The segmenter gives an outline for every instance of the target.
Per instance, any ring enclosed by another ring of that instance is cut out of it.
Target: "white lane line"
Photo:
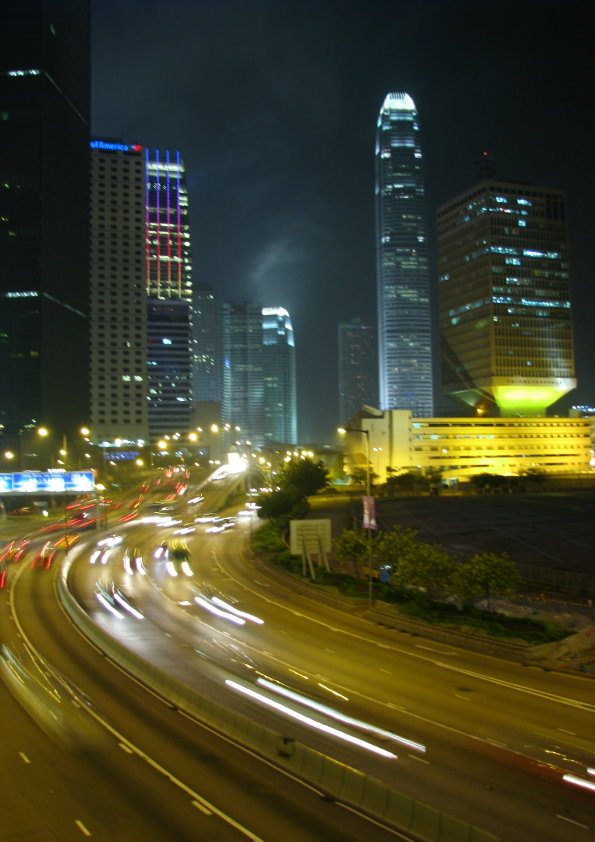
[[[30,760],[24,752],[20,751],[19,754],[25,763],[30,764],[31,762]]]
[[[472,701],[470,697],[461,695],[459,694],[455,694],[455,697],[459,699],[464,700],[468,702]]]
[[[408,754],[408,757],[424,764],[429,765],[430,765],[430,761],[427,760],[421,757],[419,757],[415,755]]]
[[[92,835],[90,831],[86,828],[82,821],[78,820],[75,820],[75,824],[79,829],[85,836],[90,836]]]
[[[392,672],[384,668],[380,668],[379,671],[388,675],[392,675]]]
[[[415,647],[421,649],[433,652],[438,654],[447,656],[448,655],[454,655],[459,654],[452,651],[448,651],[429,646],[421,644],[415,644]]]
[[[571,735],[576,736],[576,733],[566,729],[560,728],[557,729],[557,730],[563,733]]]
[[[133,754],[134,753],[131,748],[127,745],[119,741],[118,745],[122,750],[129,754]]]
[[[595,711],[595,705],[555,694],[547,691],[535,689],[525,685],[521,685],[514,682],[494,677],[486,674],[478,673],[472,670],[446,663],[435,661],[435,665],[467,676],[509,689],[514,690],[546,700],[576,708],[587,711]]]
[[[584,829],[589,829],[589,826],[586,825],[560,814],[556,814],[556,817],[567,822]]]
[[[192,801],[193,806],[194,806],[206,815],[212,815],[212,811],[207,808],[202,804],[199,802],[195,800]]]

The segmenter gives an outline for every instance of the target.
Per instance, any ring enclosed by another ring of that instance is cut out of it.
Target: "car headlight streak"
[[[197,604],[212,613],[218,616],[240,625],[244,625],[246,621],[242,618],[228,611],[224,611],[218,608],[207,600],[199,596],[195,596],[194,599]]]
[[[583,779],[571,774],[563,774],[563,780],[567,782],[585,789],[595,792],[595,782]],[[592,770],[587,770],[590,772]]]
[[[317,721],[257,692],[230,679],[226,679],[225,683],[231,688],[248,696],[267,706],[276,710],[316,730],[321,731],[386,758],[393,759],[397,757],[394,753],[328,725]]]
[[[218,597],[214,596],[211,601],[222,608],[246,620],[262,625],[264,621],[254,615],[241,611]]]
[[[422,752],[426,751],[425,746],[393,733],[378,728],[370,724],[348,716],[336,710],[295,692],[283,686],[259,677],[256,682],[270,691],[275,692],[316,711],[348,725],[360,728],[373,734],[393,740],[400,743],[409,748]]]

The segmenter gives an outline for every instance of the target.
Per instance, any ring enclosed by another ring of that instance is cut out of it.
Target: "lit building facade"
[[[147,383],[148,417],[150,437],[153,442],[165,436],[177,433],[185,435],[190,429],[192,412],[191,391],[191,375],[189,349],[191,336],[190,301],[178,298],[165,298],[149,297],[148,302],[147,331]]]
[[[297,411],[295,343],[293,329],[288,311],[280,307],[264,307],[262,311],[262,340],[263,344],[262,361],[264,390],[263,399],[263,431],[265,441],[295,445],[297,441]]]
[[[91,143],[91,255],[90,259],[92,356],[91,363],[91,421],[93,438],[98,441],[154,441],[168,433],[188,433],[191,413],[191,313],[192,291],[188,206],[183,163],[179,153],[151,151],[139,145],[108,139],[94,139]],[[161,305],[172,301],[171,309]]]
[[[375,154],[376,184],[376,226],[379,398],[382,409],[408,409],[415,415],[433,415],[433,386],[430,291],[420,130],[415,103],[407,93],[388,93],[378,117]]]
[[[192,272],[187,190],[185,180],[185,167],[179,151],[171,152],[145,149],[146,173],[146,290],[150,297],[192,300]]]
[[[264,439],[264,423],[263,338],[262,309],[261,305],[249,302],[239,305],[224,302],[221,307],[221,343],[222,379],[221,416],[222,426],[234,431],[238,428],[238,438],[249,440],[256,446],[262,446]]]
[[[445,481],[465,480],[480,473],[518,475],[529,469],[536,469],[551,474],[592,473],[590,418],[550,418],[538,417],[492,418],[416,418],[408,411],[381,411],[367,407],[351,421],[349,425],[369,431],[370,458],[372,469],[382,483],[401,471],[439,469]],[[365,467],[366,440],[364,434],[350,433],[344,440],[349,466]]]
[[[353,318],[352,321],[338,324],[339,409],[339,422],[344,424],[365,405],[375,406],[378,402],[377,387],[377,352],[376,333],[372,325],[360,318]]]
[[[32,0],[26,3],[1,3],[0,28],[3,37],[0,58],[0,280],[0,419],[6,444],[15,442],[29,424],[44,424],[58,437],[89,423],[88,380],[89,355],[88,192],[90,89],[90,3],[86,0],[71,4]]]
[[[443,392],[455,400],[482,413],[506,415],[544,415],[548,407],[575,387],[565,196],[563,191],[491,179],[485,181],[438,209],[438,260]]]
[[[193,317],[192,366],[193,379],[192,398],[194,403],[215,402],[220,401],[219,326],[219,305],[216,293],[213,288],[203,285],[196,285],[193,294]]]
[[[111,443],[117,440],[145,443],[149,436],[147,405],[147,319],[146,262],[145,156],[142,147],[104,140],[92,140],[91,145],[91,230],[90,235],[91,341],[90,391],[92,436],[95,441]]]

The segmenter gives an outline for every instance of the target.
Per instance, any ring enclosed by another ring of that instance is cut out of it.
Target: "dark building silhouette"
[[[354,318],[349,322],[338,324],[339,399],[339,422],[344,425],[365,405],[376,406],[378,401],[377,374],[376,332],[370,324],[359,318]]]
[[[89,214],[88,210],[90,45],[88,0],[66,3],[59,0],[23,0],[2,4],[0,11],[0,390],[0,424],[5,425],[5,433],[19,437],[26,425],[43,424],[59,437],[88,422],[89,328],[89,282],[88,278]]]

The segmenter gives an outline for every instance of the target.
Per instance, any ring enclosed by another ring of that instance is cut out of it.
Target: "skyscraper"
[[[297,440],[296,364],[294,335],[292,325],[288,311],[280,307],[262,307],[263,349],[262,359],[264,390],[263,401],[264,423],[264,437],[266,441],[295,445]]]
[[[262,446],[264,439],[263,401],[264,397],[263,368],[263,330],[261,305],[251,302],[246,302],[241,305],[222,303],[221,311],[222,396],[221,419],[223,426],[228,425],[233,429],[240,427],[240,438],[250,440],[255,446]]]
[[[89,267],[91,291],[91,370],[90,379],[92,436],[95,441],[112,443],[116,440],[147,441],[149,436],[147,412],[147,318],[146,263],[145,160],[143,147],[113,141],[91,140],[91,226]]]
[[[192,404],[191,399],[191,377],[189,347],[190,343],[190,301],[173,297],[168,298],[150,297],[148,301],[147,332],[148,347],[147,358],[147,381],[148,415],[150,436],[153,441],[174,433],[185,434],[190,430]]]
[[[382,409],[409,409],[416,416],[432,416],[433,410],[431,319],[428,257],[420,132],[415,103],[407,93],[389,93],[385,99],[378,117],[375,154],[376,172],[376,233],[378,333],[380,405]]]
[[[354,318],[349,322],[338,324],[339,401],[339,420],[343,425],[365,405],[377,406],[377,354],[376,333],[371,325],[360,318]]]
[[[34,421],[48,426],[57,437],[88,423],[89,304],[88,261],[88,175],[90,44],[88,0],[72,3],[32,0],[26,3],[3,3],[0,12],[1,49],[0,54],[0,287],[0,424],[5,425],[5,434],[16,435]]]
[[[219,328],[219,307],[215,290],[205,285],[194,286],[192,314],[193,322],[192,364],[193,385],[192,394],[193,402],[216,402],[220,400]]]
[[[168,433],[185,433],[189,429],[191,404],[191,310],[192,292],[188,209],[183,163],[179,153],[151,151],[137,144],[127,144],[117,140],[96,139],[91,142],[91,282],[92,336],[91,398],[93,435],[96,440],[155,440]]]
[[[192,271],[185,168],[179,151],[146,149],[145,153],[146,175],[146,286],[148,297],[148,410],[149,432],[152,441],[173,433],[185,434],[190,429],[192,400],[191,362],[192,358]]]
[[[483,413],[510,415],[544,415],[547,407],[575,387],[565,203],[563,191],[489,178],[438,209],[438,260],[443,389],[447,395]]]
[[[146,171],[146,226],[147,230],[146,271],[147,295],[160,298],[175,298],[192,300],[192,273],[188,211],[188,200],[185,179],[185,167],[179,151],[171,152],[145,149]]]

